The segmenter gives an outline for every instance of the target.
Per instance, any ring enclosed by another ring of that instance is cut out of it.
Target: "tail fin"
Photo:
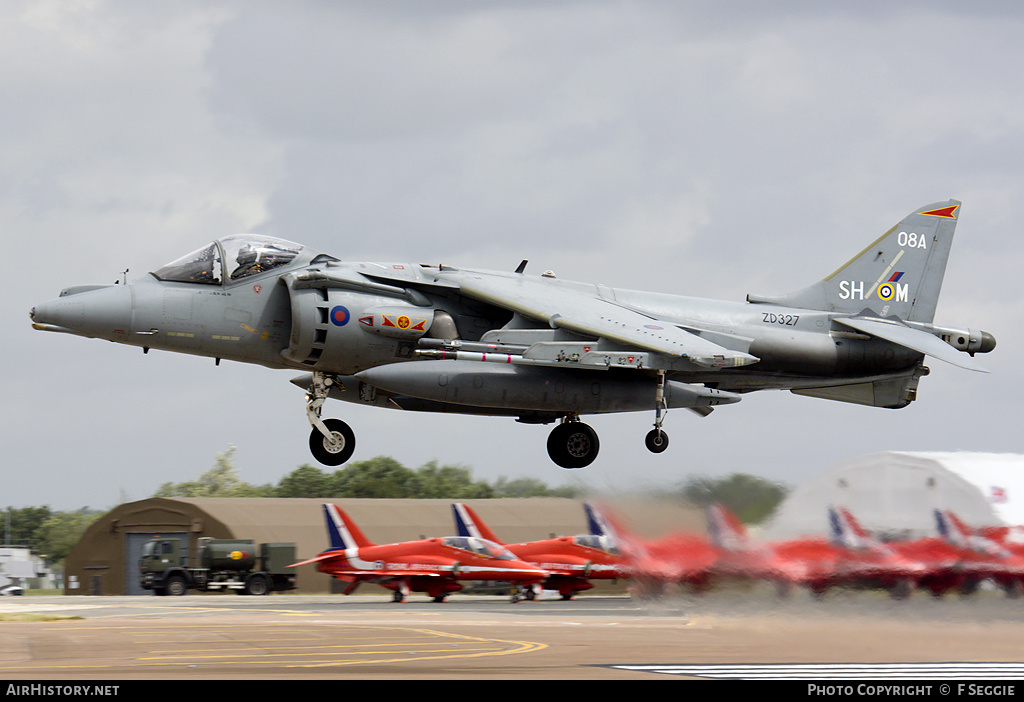
[[[852,550],[864,548],[874,541],[868,532],[862,527],[859,522],[846,508],[829,506],[830,539],[833,544]]]
[[[343,550],[351,548],[359,548],[376,545],[368,540],[356,524],[340,508],[333,504],[325,503],[323,507],[331,550]]]
[[[612,536],[612,529],[603,514],[591,503],[585,502],[583,506],[587,520],[588,526],[588,532],[593,535],[605,535]]]
[[[478,537],[500,544],[504,545],[491,530],[468,505],[461,503],[453,503],[452,508],[457,532],[459,536]]]
[[[728,550],[735,550],[744,546],[747,540],[746,528],[735,515],[721,504],[716,503],[708,506],[706,512],[709,534],[713,543],[720,548]]]
[[[936,520],[937,530],[944,540],[953,545],[966,548],[970,548],[972,545],[973,530],[969,527],[950,511],[935,509],[934,514]]]
[[[748,296],[749,302],[776,304],[805,309],[854,314],[870,309],[877,318],[895,316],[903,320],[929,323],[933,320],[961,204],[955,199],[926,206],[914,211],[848,262],[818,283],[792,294],[779,296]]]
[[[953,545],[998,558],[1004,558],[1010,555],[998,542],[967,525],[951,510],[941,510],[935,509],[935,515],[940,533],[947,542]]]
[[[605,505],[598,505],[588,502],[584,502],[584,510],[587,517],[589,534],[604,537],[608,545],[617,548],[624,554],[630,557],[642,556],[646,550],[636,535],[629,532],[618,517]]]

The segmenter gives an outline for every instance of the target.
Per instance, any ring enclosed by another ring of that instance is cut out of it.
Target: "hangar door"
[[[153,592],[141,588],[138,566],[144,544],[154,538],[155,534],[151,532],[145,533],[125,533],[125,568],[126,580],[124,590],[125,595],[149,595]],[[188,544],[188,532],[164,532],[159,533],[160,538],[179,538],[184,544]]]

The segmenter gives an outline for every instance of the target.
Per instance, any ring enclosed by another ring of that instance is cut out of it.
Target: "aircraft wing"
[[[973,358],[959,351],[932,334],[908,326],[898,322],[887,321],[857,317],[837,318],[837,322],[861,332],[892,342],[963,368],[980,372],[989,372],[984,368],[976,363]]]
[[[509,277],[473,271],[442,269],[436,276],[457,284],[462,294],[543,322],[554,328],[561,328],[586,336],[598,337],[629,346],[686,359],[700,366],[710,368],[741,366],[755,363],[760,359],[749,354],[728,349],[680,328],[674,324],[645,315],[563,284],[537,277],[519,274]]]

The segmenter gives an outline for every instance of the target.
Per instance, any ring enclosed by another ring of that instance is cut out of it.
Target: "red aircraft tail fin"
[[[874,538],[859,522],[847,508],[829,506],[830,539],[833,543],[845,548],[856,549],[866,548],[875,542]]]
[[[331,550],[342,550],[350,548],[361,548],[376,545],[365,537],[363,533],[347,514],[337,506],[326,502],[323,506]]]
[[[863,538],[870,538],[870,534],[846,507],[839,507],[838,510],[842,515],[856,536]]]
[[[965,524],[952,510],[945,510],[945,514],[953,526],[954,525],[963,535],[972,535],[976,533],[974,529]]]
[[[734,550],[743,546],[747,540],[747,534],[745,526],[731,511],[721,504],[715,503],[706,507],[709,533],[714,544],[719,547],[729,550]]]
[[[645,550],[642,542],[637,535],[628,530],[620,517],[614,513],[608,505],[590,502],[586,502],[584,506],[591,534],[605,536],[625,554],[634,557],[641,555]]]
[[[457,532],[459,536],[479,537],[500,544],[504,544],[470,506],[463,503],[453,503],[452,508]]]

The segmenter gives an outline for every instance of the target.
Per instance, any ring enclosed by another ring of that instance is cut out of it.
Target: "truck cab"
[[[140,561],[140,569],[142,573],[164,573],[168,568],[184,566],[180,539],[154,539],[144,544]]]

